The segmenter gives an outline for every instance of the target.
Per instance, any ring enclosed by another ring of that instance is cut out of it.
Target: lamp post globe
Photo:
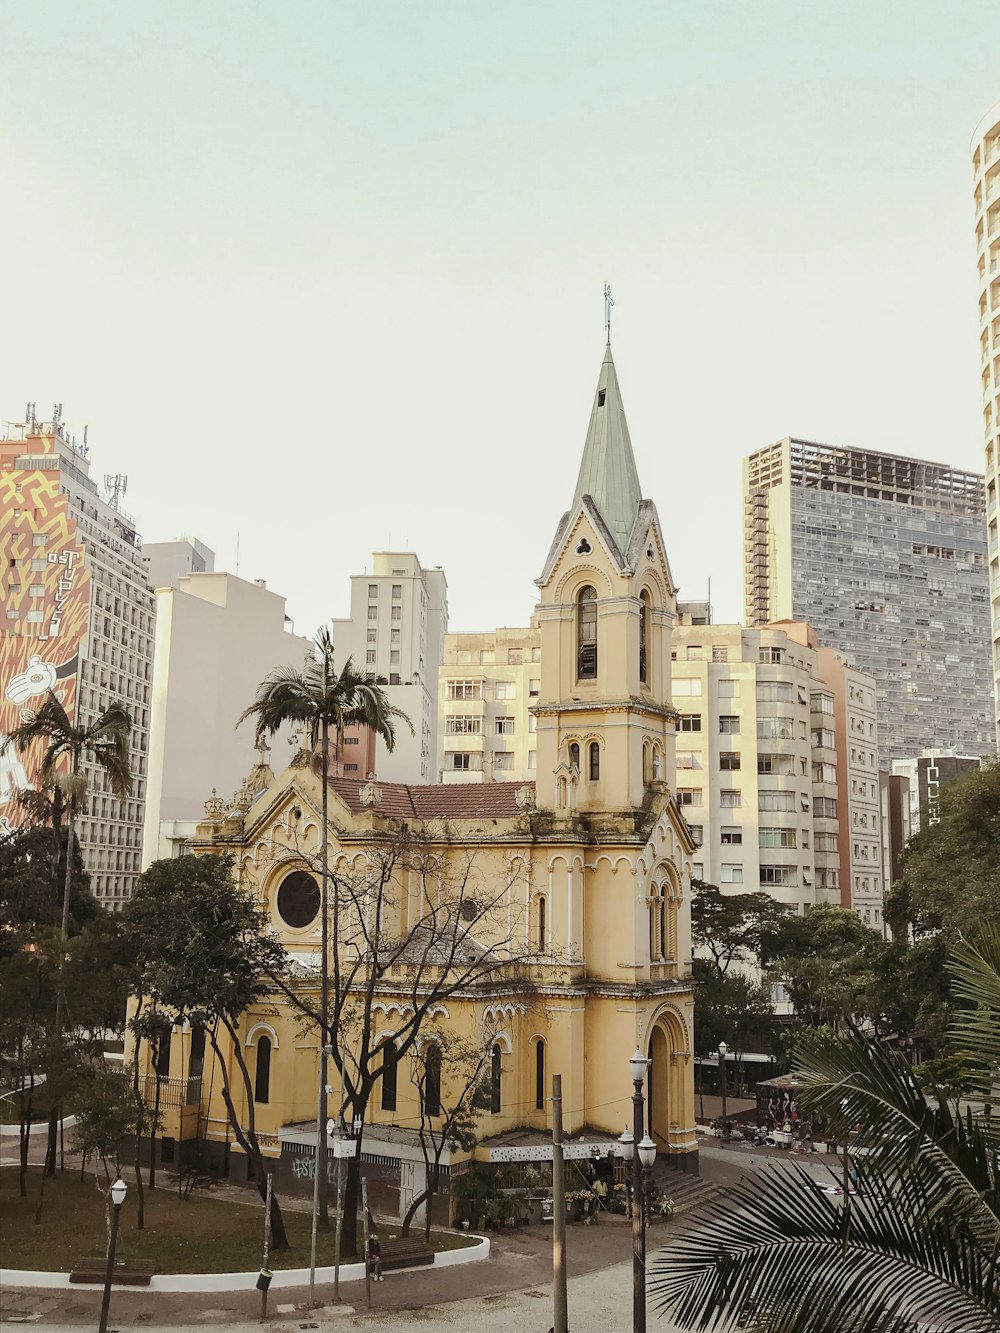
[[[623,1133],[618,1140],[622,1160],[626,1163],[630,1163],[633,1157],[635,1141],[632,1132],[626,1127]]]
[[[111,1289],[113,1278],[121,1208],[127,1195],[127,1187],[119,1174],[110,1188],[109,1192],[113,1208],[111,1233],[108,1248],[107,1264],[99,1328],[99,1333],[107,1333],[110,1304]]]
[[[637,1150],[641,1166],[645,1169],[649,1169],[653,1166],[656,1156],[656,1147],[655,1143],[647,1133],[637,1146]]]
[[[649,1064],[649,1060],[642,1055],[641,1051],[637,1048],[635,1052],[629,1060],[629,1064],[630,1072],[633,1083],[639,1084],[644,1080]]]

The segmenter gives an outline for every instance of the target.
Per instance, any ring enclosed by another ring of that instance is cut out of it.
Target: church
[[[429,1010],[418,1043],[440,1043],[433,1106],[448,1098],[450,1040],[487,1051],[488,1096],[479,1099],[476,1157],[489,1160],[492,1145],[551,1132],[551,1075],[561,1074],[564,1134],[607,1143],[633,1118],[628,1060],[637,1047],[650,1059],[646,1084],[648,1127],[660,1154],[682,1170],[698,1171],[694,1123],[690,895],[694,841],[675,798],[675,712],[671,704],[671,639],[677,600],[656,507],[643,499],[610,344],[600,369],[575,492],[557,527],[539,579],[536,614],[542,637],[540,684],[533,711],[537,736],[537,782],[415,786],[331,776],[327,784],[331,910],[345,921],[332,937],[354,965],[389,941],[409,941],[383,969],[367,1017],[369,1043],[386,1065],[366,1109],[362,1162],[397,1175],[401,1202],[411,1195],[421,1101],[394,1043],[423,983],[414,968],[415,944],[440,902],[457,901],[470,960],[503,956],[504,966],[475,970]],[[232,852],[240,883],[261,902],[289,958],[295,987],[318,992],[322,785],[315,756],[301,747],[285,771],[275,776],[263,759],[228,807],[213,797],[190,845],[193,853]],[[316,1032],[277,990],[243,1018],[238,1032],[254,1082],[254,1121],[265,1155],[304,1161],[315,1139],[319,1052]],[[241,1171],[217,1085],[201,1067],[195,1033],[176,1029],[169,1058],[182,1092],[164,1101],[165,1134],[225,1145],[234,1177]],[[370,868],[387,865],[385,848],[395,849],[371,923]],[[331,1069],[331,1115],[339,1104],[338,1074]],[[358,1024],[345,1021],[339,1039],[349,1047]],[[367,872],[369,885],[360,896],[353,888]],[[441,966],[458,968],[451,953]]]

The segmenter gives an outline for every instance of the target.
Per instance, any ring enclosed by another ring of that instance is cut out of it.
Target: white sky
[[[923,456],[981,470],[983,449],[969,140],[978,120],[1000,95],[1000,3],[816,2],[505,0],[201,0],[0,0],[0,418],[20,420],[28,400],[46,417],[57,399],[76,434],[89,422],[94,474],[128,472],[127,504],[148,541],[197,534],[232,569],[240,533],[240,573],[283,592],[300,633],[348,609],[348,575],[364,571],[374,548],[410,548],[448,574],[452,629],[527,623],[552,532],[572,493],[603,348],[603,280],[614,289],[613,347],[644,493],[657,503],[681,596],[702,596],[710,578],[718,620],[741,617],[741,457],[786,434]]]

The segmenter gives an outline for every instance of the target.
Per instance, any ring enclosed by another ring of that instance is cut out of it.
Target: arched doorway
[[[660,1150],[669,1144],[670,1110],[670,1047],[662,1025],[658,1022],[651,1031],[647,1054],[650,1061],[647,1079],[648,1110],[647,1114],[649,1131]]]

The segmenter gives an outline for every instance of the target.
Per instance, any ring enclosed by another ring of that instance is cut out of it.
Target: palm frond
[[[930,1204],[919,1182],[877,1181],[874,1198],[853,1198],[848,1231],[842,1204],[817,1190],[814,1175],[799,1166],[781,1166],[758,1171],[696,1211],[688,1224],[653,1261],[649,1291],[659,1309],[690,1330],[721,1330],[739,1326],[755,1333],[902,1333],[921,1321],[946,1333],[998,1333],[1000,1314],[995,1263],[968,1233],[957,1232],[943,1216],[933,1225],[916,1225]]]
[[[857,1037],[839,1038],[815,1032],[799,1043],[794,1070],[802,1082],[798,1099],[807,1110],[825,1116],[832,1136],[840,1140],[855,1126],[862,1126],[866,1171],[899,1175],[904,1171],[921,1182],[931,1207],[947,1209],[985,1247],[1000,1246],[1000,1222],[996,1210],[996,1159],[980,1127],[959,1116],[945,1098],[929,1098],[917,1082],[906,1056]]]
[[[954,995],[969,1006],[956,1014],[951,1028],[956,1048],[968,1052],[981,1066],[980,1076],[976,1081],[986,1091],[990,1091],[1000,1065],[1000,929],[994,924],[984,924],[971,938],[960,941],[954,949],[950,968]]]

